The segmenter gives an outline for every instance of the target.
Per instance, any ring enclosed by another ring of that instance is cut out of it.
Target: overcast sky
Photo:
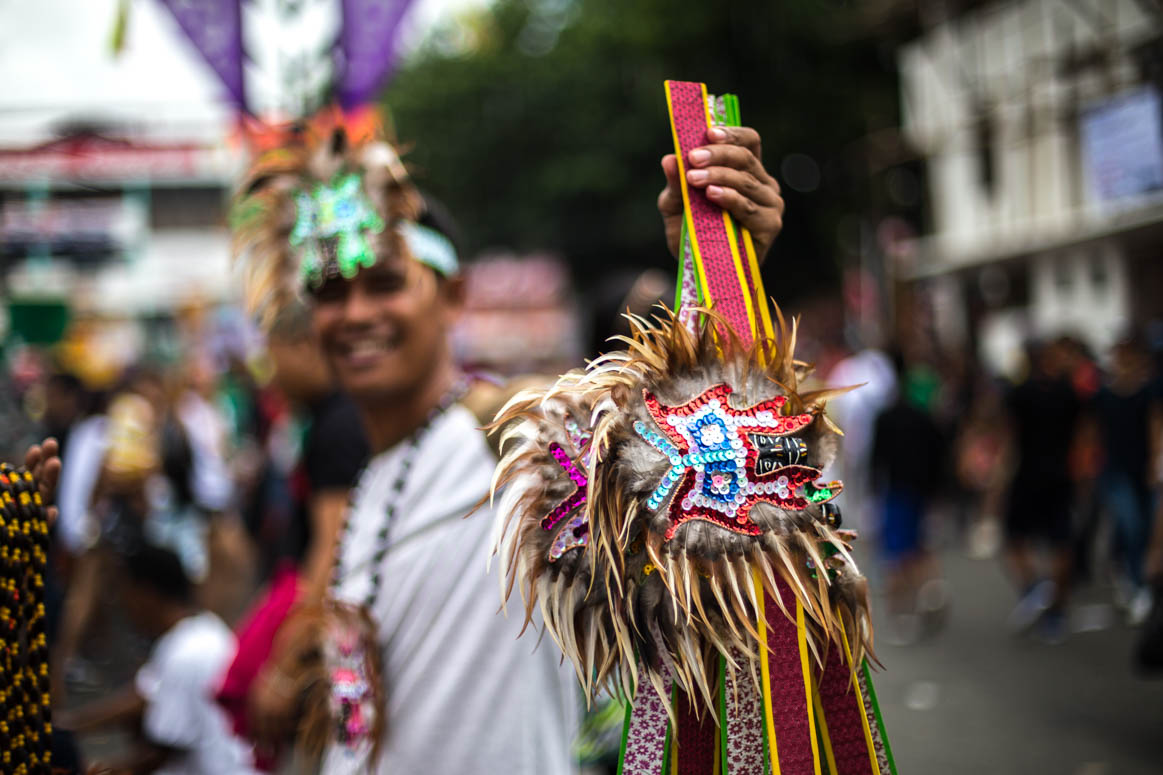
[[[13,146],[42,142],[51,126],[69,118],[108,118],[132,124],[149,123],[152,135],[210,139],[219,136],[230,115],[221,102],[222,91],[210,69],[182,35],[173,19],[157,0],[133,0],[125,49],[117,58],[111,53],[110,42],[118,0],[0,0],[0,131],[0,145]],[[256,61],[247,74],[247,87],[260,104],[269,105],[277,101],[277,63],[280,46],[274,45],[273,18],[265,12],[276,0],[247,0],[247,49]],[[297,25],[279,31],[282,52],[308,46],[334,32],[337,23],[325,0],[306,0],[309,14]],[[438,19],[489,0],[416,0],[403,27],[403,48],[411,50]]]

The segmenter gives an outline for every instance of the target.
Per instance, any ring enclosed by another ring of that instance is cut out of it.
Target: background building
[[[1163,12],[1158,4],[1133,0],[1015,0],[1011,2],[935,2],[898,5],[897,12],[915,22],[914,35],[898,49],[904,137],[922,158],[929,191],[922,237],[897,252],[893,266],[895,278],[918,292],[931,309],[933,328],[944,345],[971,345],[994,371],[1014,368],[1019,344],[1025,339],[1066,333],[1078,335],[1099,353],[1131,329],[1163,317],[1163,267],[1158,250],[1163,238],[1163,132],[1161,128],[1160,78],[1163,73]]]

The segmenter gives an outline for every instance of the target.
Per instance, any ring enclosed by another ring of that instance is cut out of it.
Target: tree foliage
[[[872,129],[896,124],[895,82],[880,45],[852,34],[855,10],[839,0],[791,0],[725,4],[696,0],[500,0],[468,26],[448,27],[398,73],[385,100],[423,186],[447,204],[459,221],[471,253],[494,246],[555,251],[566,257],[582,284],[616,267],[670,265],[654,203],[664,181],[658,161],[672,147],[662,85],[664,78],[705,81],[712,92],[739,93],[745,122],[761,131],[767,167],[783,184],[788,205],[785,228],[765,270],[770,290],[781,298],[836,280],[845,215],[860,212],[863,193],[859,157],[852,144]],[[790,153],[807,155],[822,171],[818,189],[795,192],[781,179],[780,162]],[[467,50],[449,50],[449,35],[472,39]]]

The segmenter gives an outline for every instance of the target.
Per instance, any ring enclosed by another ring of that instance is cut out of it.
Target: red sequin
[[[670,523],[665,535],[667,540],[672,539],[681,525],[692,520],[708,521],[736,533],[754,536],[763,532],[750,518],[750,510],[756,503],[765,502],[785,510],[800,511],[810,504],[796,492],[821,474],[818,470],[807,466],[790,465],[759,475],[756,469],[758,454],[749,433],[784,436],[800,431],[813,421],[814,414],[783,415],[782,411],[787,402],[786,396],[777,396],[741,410],[731,406],[728,397],[734,392],[728,384],[717,384],[685,404],[671,407],[663,404],[649,391],[643,390],[645,406],[661,432],[683,457],[692,453],[692,444],[667,420],[671,417],[684,420],[713,400],[717,400],[720,412],[731,419],[733,429],[746,454],[741,480],[743,498],[737,500],[734,515],[691,501],[699,464],[685,464],[681,477],[669,496],[667,507]],[[787,476],[787,482],[776,491],[769,483]]]

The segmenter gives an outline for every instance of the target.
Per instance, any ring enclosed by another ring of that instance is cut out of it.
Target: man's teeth
[[[358,357],[375,355],[383,352],[387,349],[382,342],[376,341],[361,341],[351,344],[348,352],[353,356]]]

